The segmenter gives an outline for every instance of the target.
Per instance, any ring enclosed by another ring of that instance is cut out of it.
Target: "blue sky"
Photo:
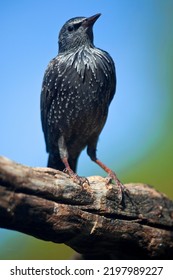
[[[72,1],[46,1],[8,1],[1,2],[0,16],[1,26],[1,85],[0,102],[1,106],[0,117],[1,136],[0,143],[0,153],[16,161],[33,166],[45,166],[47,158],[40,121],[39,102],[41,85],[44,72],[49,60],[57,55],[57,39],[59,30],[67,19],[77,16],[90,16],[100,11],[102,15],[94,26],[95,45],[109,52],[115,61],[117,70],[117,92],[114,100],[111,105],[109,117],[99,142],[98,153],[102,160],[109,162],[111,156],[117,160],[117,169],[122,169],[140,158],[156,140],[160,132],[160,113],[158,108],[162,107],[162,112],[166,111],[167,97],[160,99],[162,88],[156,83],[158,72],[158,45],[160,38],[158,32],[163,31],[165,23],[164,11],[159,5],[160,1],[134,1]],[[89,162],[84,152],[80,160],[79,171],[85,173],[86,168],[82,166],[85,161],[89,166],[87,170],[87,176],[93,172],[99,173],[99,169]]]
[[[0,8],[1,40],[0,50],[0,59],[1,63],[0,72],[1,81],[0,102],[0,154],[8,157],[18,162],[32,166],[46,166],[47,157],[40,119],[40,94],[42,79],[48,62],[57,55],[58,46],[57,44],[59,31],[63,24],[69,19],[76,16],[89,16],[99,13],[103,13],[94,26],[94,39],[95,45],[109,52],[116,64],[117,76],[117,92],[110,108],[109,115],[106,125],[100,137],[98,148],[98,157],[119,173],[123,174],[129,167],[140,165],[157,146],[162,147],[162,143],[167,131],[168,118],[171,113],[171,96],[168,86],[168,81],[170,74],[167,66],[170,60],[168,56],[173,40],[173,24],[172,19],[173,1],[169,0],[164,1],[160,0],[107,0],[103,1],[93,0],[82,1],[76,0],[70,1],[40,0],[20,1],[5,0],[1,1]],[[95,174],[106,175],[100,169],[91,162],[84,151],[79,159],[78,174],[87,176]]]

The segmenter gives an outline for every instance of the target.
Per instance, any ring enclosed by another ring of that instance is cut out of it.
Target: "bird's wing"
[[[106,91],[108,95],[108,103],[110,104],[114,96],[116,89],[116,71],[114,62],[110,55],[107,52],[100,49],[96,49],[95,53],[97,62],[97,64],[101,67],[97,68],[97,75],[99,80],[102,81],[103,85],[103,92]],[[108,85],[107,88],[104,88],[104,85]],[[104,73],[106,75],[103,75],[103,71]]]
[[[45,72],[42,85],[40,107],[41,105],[41,116],[42,128],[44,133],[46,145],[47,152],[51,152],[49,150],[50,142],[52,142],[54,137],[57,139],[60,132],[57,126],[56,136],[52,134],[50,139],[52,117],[49,121],[50,115],[52,110],[57,108],[57,102],[61,102],[60,106],[64,102],[68,94],[67,87],[69,87],[69,83],[72,84],[76,78],[74,69],[72,67],[73,59],[71,62],[71,56],[66,58],[60,55],[51,60]],[[62,95],[65,91],[67,93],[63,98]],[[69,60],[67,64],[67,59]],[[68,75],[65,74],[68,72]],[[49,130],[48,128],[49,125]]]
[[[51,60],[45,72],[42,85],[41,96],[40,104],[41,108],[41,116],[42,128],[44,133],[47,150],[48,152],[48,115],[50,111],[51,106],[53,101],[56,97],[55,94],[57,94],[57,90],[55,90],[55,87],[59,88],[58,87],[59,79],[57,73],[57,69],[55,72],[56,64],[58,62],[56,58],[52,59],[54,60]]]

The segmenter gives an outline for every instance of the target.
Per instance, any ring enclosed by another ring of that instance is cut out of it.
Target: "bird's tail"
[[[58,170],[63,171],[65,168],[65,166],[61,159],[59,155],[49,154],[48,162],[47,166]],[[76,172],[77,166],[77,158],[73,159],[69,158],[68,161],[71,168],[74,172]]]

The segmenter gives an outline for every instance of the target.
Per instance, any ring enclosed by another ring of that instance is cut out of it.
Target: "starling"
[[[78,17],[68,20],[63,26],[59,34],[59,52],[57,56],[50,61],[44,75],[41,96],[41,116],[47,151],[49,153],[48,166],[59,170],[64,170],[76,181],[81,184],[86,180],[76,174],[77,160],[82,150],[87,146],[87,152],[91,159],[95,162],[108,173],[110,179],[114,179],[122,190],[123,186],[118,179],[115,173],[98,159],[96,155],[96,149],[99,136],[103,128],[107,118],[109,106],[115,93],[116,85],[116,78],[114,62],[107,52],[95,47],[93,41],[93,25],[101,14],[97,14],[90,17]]]

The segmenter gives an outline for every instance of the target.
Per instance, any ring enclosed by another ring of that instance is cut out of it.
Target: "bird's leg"
[[[102,162],[98,159],[96,158],[94,161],[108,174],[107,183],[109,184],[113,179],[118,186],[119,186],[122,191],[123,191],[124,187],[123,185],[118,178],[115,172],[113,171]]]
[[[85,183],[89,185],[89,182],[87,178],[79,176],[72,170],[70,166],[67,158],[65,157],[61,159],[65,166],[65,168],[66,169],[62,170],[70,176],[70,178],[72,178],[74,182],[78,184],[83,186],[84,182]]]
[[[125,186],[121,183],[117,176],[115,172],[113,171],[102,162],[98,159],[97,160],[96,151],[96,147],[92,148],[94,147],[88,146],[87,151],[87,152],[91,159],[93,161],[97,164],[108,174],[107,181],[106,185],[108,185],[112,180],[116,182],[115,183],[119,188],[120,201],[122,202],[123,198],[124,191],[126,191],[126,190]]]
[[[70,178],[72,178],[74,182],[80,185],[83,185],[85,183],[89,185],[89,182],[87,178],[78,176],[72,169],[69,164],[68,159],[68,153],[64,138],[62,135],[59,139],[58,143],[59,149],[60,157],[62,161],[65,166],[65,168],[66,169],[62,170],[70,176]]]

